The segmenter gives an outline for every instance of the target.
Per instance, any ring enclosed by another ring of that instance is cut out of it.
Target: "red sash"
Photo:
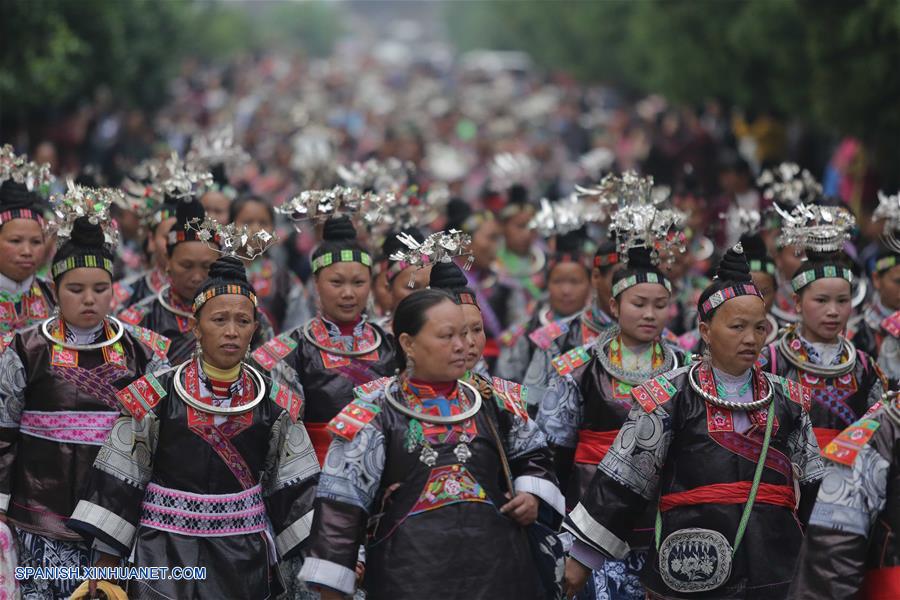
[[[900,567],[896,566],[870,570],[865,578],[863,598],[867,600],[895,600],[900,597]]]
[[[581,464],[598,465],[609,450],[619,430],[598,431],[584,430],[579,430],[579,438],[575,453],[575,462]]]
[[[659,509],[662,513],[675,507],[705,504],[741,504],[746,503],[753,482],[745,481],[740,482],[715,484],[698,487],[687,491],[664,495],[660,498]],[[789,486],[760,483],[755,502],[769,504],[794,509],[796,505],[796,500],[793,487]]]
[[[304,424],[313,446],[320,465],[324,467],[324,461],[332,439],[332,435],[327,429],[328,423],[307,423]]]
[[[825,448],[841,431],[840,429],[820,428],[814,426],[813,431],[815,436],[821,453]]]

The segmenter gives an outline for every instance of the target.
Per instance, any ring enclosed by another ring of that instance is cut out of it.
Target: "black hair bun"
[[[633,247],[628,250],[628,264],[627,266],[629,270],[637,269],[656,270],[651,258],[651,250],[645,247]]]
[[[586,238],[585,232],[583,228],[582,228],[563,234],[556,236],[555,252],[559,254],[579,254],[583,252]]]
[[[518,204],[523,205],[528,203],[528,191],[526,187],[518,183],[511,186],[508,191],[508,204]]]
[[[819,252],[810,249],[806,249],[806,260],[811,263],[823,263],[843,265],[846,261],[844,252],[838,251]]]
[[[768,250],[762,237],[759,233],[753,234],[746,234],[746,233],[740,237],[740,242],[745,254],[749,259],[764,260],[768,258]]]
[[[468,282],[461,268],[451,261],[442,261],[435,264],[432,268],[429,280],[429,287],[447,290],[456,290],[468,287]]]
[[[102,228],[100,224],[91,223],[89,217],[79,217],[74,221],[69,241],[74,245],[89,248],[98,248],[103,246],[105,240]]]
[[[188,223],[195,219],[203,221],[206,215],[202,205],[198,200],[183,199],[177,202],[176,211],[177,227],[182,228]]]
[[[34,192],[29,190],[25,184],[16,182],[10,179],[3,182],[0,186],[0,206],[4,210],[28,208],[34,208],[36,201],[38,195]]]
[[[595,256],[605,256],[617,252],[617,246],[616,242],[612,239],[606,239],[601,241],[600,241],[595,252]]]
[[[718,265],[716,273],[716,278],[721,281],[732,281],[740,283],[748,283],[752,281],[748,260],[739,243],[734,247],[728,249]]]
[[[240,284],[248,282],[245,268],[243,262],[238,258],[231,256],[223,256],[218,259],[210,266],[208,278],[212,280],[221,280]]]
[[[226,172],[224,163],[219,163],[211,167],[210,172],[212,175],[214,182],[220,186],[228,185],[228,178]]]
[[[460,198],[451,198],[447,205],[447,229],[461,229],[464,222],[473,212],[472,208],[467,202]]]
[[[357,232],[349,217],[345,215],[339,216],[332,216],[325,221],[323,229],[323,240],[334,242],[355,241],[357,238]]]

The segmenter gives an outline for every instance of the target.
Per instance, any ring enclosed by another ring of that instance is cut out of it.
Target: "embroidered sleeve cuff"
[[[275,543],[279,556],[283,557],[293,550],[297,546],[305,540],[309,535],[313,518],[313,511],[311,510],[276,536]]]
[[[565,500],[558,487],[549,481],[544,479],[529,475],[516,477],[513,481],[516,492],[525,492],[530,493],[544,501],[553,508],[561,515],[565,516]]]
[[[129,552],[134,540],[136,529],[133,525],[116,514],[100,506],[85,500],[80,500],[75,509],[68,524],[73,529],[80,532],[87,531],[93,532],[96,539],[98,533],[105,536],[105,542],[110,542],[120,544],[117,555]],[[78,522],[79,522],[87,527],[78,526]],[[73,528],[72,521],[76,522]]]
[[[5,513],[7,512],[11,497],[10,494],[0,493],[0,512]]]
[[[624,559],[630,550],[628,543],[617,536],[603,525],[595,520],[580,502],[564,521],[563,528],[573,534],[579,540],[602,551],[607,553],[612,557],[619,560]]]
[[[600,571],[606,561],[605,557],[591,547],[580,540],[576,539],[573,544],[569,552],[569,556],[585,566],[595,571]]]
[[[351,596],[355,590],[356,575],[354,571],[331,561],[310,557],[305,560],[298,578],[309,584],[327,587]]]

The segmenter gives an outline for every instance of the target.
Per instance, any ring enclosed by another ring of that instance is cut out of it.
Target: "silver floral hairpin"
[[[182,160],[174,151],[162,164],[150,164],[149,168],[154,176],[154,187],[159,194],[179,199],[191,196],[196,189],[210,187],[214,181],[211,173],[191,161]]]
[[[529,223],[529,227],[536,230],[543,236],[561,235],[578,229],[587,223],[600,221],[606,219],[606,213],[596,204],[587,200],[576,193],[570,195],[555,202],[551,202],[545,198],[541,199],[540,207]]]
[[[816,252],[836,252],[842,249],[844,242],[851,238],[851,231],[856,225],[856,219],[846,208],[837,206],[823,206],[801,203],[788,212],[776,206],[777,210],[783,221],[781,234],[776,241],[780,247],[792,245],[801,246]]]
[[[336,186],[328,190],[305,190],[274,210],[279,213],[285,215],[294,225],[298,230],[302,222],[307,221],[320,222],[337,215],[357,213],[369,203],[373,195],[369,193],[364,193],[353,187]]]
[[[397,236],[398,241],[407,246],[407,250],[396,251],[388,257],[393,261],[405,263],[409,267],[416,267],[416,270],[442,262],[449,262],[456,257],[469,256],[463,268],[468,271],[475,259],[468,250],[471,243],[471,237],[460,231],[453,229],[448,231],[439,231],[428,236],[423,242],[419,242],[410,235],[402,233]],[[415,273],[409,281],[409,287],[414,287],[415,281]]]
[[[17,183],[24,184],[29,191],[33,191],[44,186],[51,184],[55,179],[51,173],[49,163],[38,163],[28,160],[26,155],[17,155],[11,145],[5,144],[0,149],[0,184],[7,180],[12,180]]]
[[[758,178],[756,183],[763,189],[763,197],[784,208],[790,209],[802,203],[811,204],[819,200],[822,194],[822,187],[808,170],[804,169],[793,163],[782,163],[775,168],[764,170]]]
[[[535,162],[530,156],[520,153],[502,153],[495,155],[490,166],[490,185],[493,190],[506,190],[517,184],[527,187],[532,183],[537,166]]]
[[[734,229],[748,235],[755,235],[759,231],[762,224],[762,216],[760,212],[754,209],[739,208],[729,213],[720,213],[719,217],[728,221],[729,225]]]
[[[119,233],[112,222],[109,211],[110,205],[115,204],[119,205],[124,202],[124,194],[120,190],[112,188],[93,188],[75,184],[72,179],[67,179],[67,190],[62,194],[56,194],[50,197],[50,204],[53,215],[52,219],[48,222],[48,231],[57,235],[57,245],[61,245],[71,237],[72,229],[76,220],[82,217],[87,217],[92,224],[99,224],[103,230],[105,243],[112,249],[118,245]]]
[[[191,148],[186,156],[186,163],[191,163],[199,167],[210,169],[218,165],[224,165],[226,174],[231,174],[248,164],[250,160],[250,156],[239,144],[235,143],[233,127],[229,125],[194,137],[191,144]]]
[[[336,172],[345,186],[353,187],[367,191],[373,191],[377,193],[392,192],[396,193],[409,185],[415,169],[412,163],[395,158],[389,158],[383,161],[372,159],[362,162],[355,162],[349,165],[341,165],[336,168]]]
[[[223,256],[241,256],[251,260],[261,255],[279,240],[276,236],[263,229],[252,233],[247,225],[238,226],[233,223],[222,225],[208,216],[202,220],[194,218],[184,225],[187,231],[195,231],[199,240]]]

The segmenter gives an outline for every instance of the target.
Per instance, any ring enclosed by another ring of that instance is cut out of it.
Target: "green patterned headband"
[[[840,278],[852,283],[853,279],[852,273],[849,269],[832,265],[826,265],[802,271],[791,280],[792,289],[798,293],[803,287],[819,279],[830,278]]]
[[[889,270],[898,264],[898,259],[897,255],[889,255],[881,258],[876,261],[875,266],[875,272],[878,273]]]
[[[53,264],[51,271],[53,278],[57,279],[66,272],[76,268],[100,268],[112,275],[114,270],[113,261],[108,258],[98,255],[89,254],[83,255],[70,256]]]
[[[775,276],[776,272],[775,264],[770,260],[763,260],[753,259],[748,261],[750,270],[752,272],[763,272]]]
[[[662,285],[671,293],[672,286],[669,280],[665,277],[653,272],[640,272],[626,277],[616,282],[612,288],[612,296],[616,297],[629,288],[642,283],[654,283]]]
[[[314,273],[333,264],[341,262],[357,262],[371,268],[372,264],[372,260],[370,255],[364,251],[347,249],[337,251],[329,252],[315,258],[312,262],[312,268]]]

